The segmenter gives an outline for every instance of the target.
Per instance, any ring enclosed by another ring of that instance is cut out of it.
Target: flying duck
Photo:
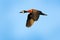
[[[46,15],[48,14],[45,14],[41,11],[35,9],[32,9],[28,10],[24,10],[19,13],[29,13],[27,17],[26,26],[27,27],[31,27],[34,22],[38,20],[40,15],[48,16]]]

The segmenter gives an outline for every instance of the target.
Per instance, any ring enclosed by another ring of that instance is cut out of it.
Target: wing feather
[[[34,19],[32,18],[32,14],[29,14],[27,19],[26,26],[27,27],[31,27],[34,22]]]
[[[26,24],[27,27],[31,27],[34,22],[34,20],[33,19],[29,19]]]

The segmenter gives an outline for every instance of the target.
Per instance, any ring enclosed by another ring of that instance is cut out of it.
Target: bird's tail
[[[41,13],[41,15],[46,16],[47,16],[47,14]]]
[[[47,16],[47,14],[42,14],[45,16]]]

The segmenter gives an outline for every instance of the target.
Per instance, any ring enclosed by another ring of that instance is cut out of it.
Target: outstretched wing
[[[28,16],[26,24],[26,27],[31,27],[34,22],[33,17],[32,19],[33,15],[30,13]]]
[[[32,9],[34,11],[32,12],[34,21],[37,21],[39,18],[40,14],[38,10]]]

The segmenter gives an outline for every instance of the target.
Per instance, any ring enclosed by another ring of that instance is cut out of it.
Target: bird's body
[[[27,19],[26,26],[28,27],[33,26],[31,25],[35,22],[33,21],[37,21],[38,20],[40,15],[47,15],[45,14],[40,11],[35,9],[33,9],[26,11],[24,9],[24,11],[29,13]],[[21,13],[22,13],[22,12],[21,11]]]

